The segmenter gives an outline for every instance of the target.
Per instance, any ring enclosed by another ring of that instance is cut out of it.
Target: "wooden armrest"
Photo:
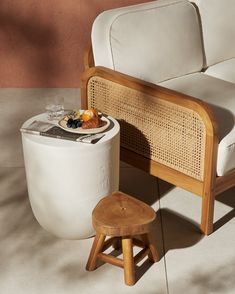
[[[216,164],[217,150],[218,141],[217,136],[217,124],[213,113],[209,105],[200,100],[169,89],[134,78],[103,67],[92,67],[85,71],[82,78],[82,108],[95,107],[119,120],[121,127],[121,146],[133,151],[139,154],[200,181],[203,181],[209,165],[210,167]]]

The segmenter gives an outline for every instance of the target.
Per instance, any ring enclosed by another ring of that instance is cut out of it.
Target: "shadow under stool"
[[[135,265],[148,255],[150,261],[155,262],[159,260],[160,258],[155,245],[152,240],[151,235],[152,226],[156,216],[155,211],[148,205],[141,201],[121,192],[116,192],[111,195],[101,199],[94,209],[92,215],[92,221],[96,234],[90,253],[86,268],[89,272],[96,268],[98,260],[117,266],[124,268],[124,273],[125,283],[128,285],[134,285],[136,281],[135,276]],[[122,249],[123,259],[104,253],[110,246],[117,250]],[[142,248],[143,249],[134,256],[133,255],[133,247],[134,245]],[[105,240],[108,235],[109,239]]]

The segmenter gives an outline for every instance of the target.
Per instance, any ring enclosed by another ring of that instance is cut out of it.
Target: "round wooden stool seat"
[[[116,192],[109,196],[102,198],[93,211],[92,216],[93,225],[96,231],[105,235],[112,236],[138,235],[142,234],[147,233],[151,230],[151,226],[156,217],[155,211],[148,205],[126,194],[120,192]]]
[[[159,260],[159,256],[155,245],[151,238],[151,231],[153,223],[156,217],[155,211],[148,205],[128,195],[121,192],[116,192],[111,195],[104,198],[97,204],[92,213],[92,221],[96,234],[86,267],[89,272],[95,269],[98,260],[109,263],[124,268],[125,283],[132,286],[135,282],[135,265],[145,257],[147,254],[151,262],[155,262]],[[111,254],[104,253],[111,245],[115,249],[122,249],[123,259],[121,259]],[[137,246],[143,249],[134,256],[133,255],[133,246]],[[111,236],[109,239],[105,240],[107,236]],[[139,236],[139,238],[135,238],[135,236]]]

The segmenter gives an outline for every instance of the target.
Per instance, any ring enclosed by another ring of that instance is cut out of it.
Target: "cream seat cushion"
[[[233,58],[228,60],[227,60],[211,66],[205,71],[206,74],[222,79],[230,82],[235,83],[235,58]]]
[[[196,97],[210,104],[213,108],[218,122],[219,130],[219,140],[217,168],[217,175],[222,176],[227,172],[235,168],[235,129],[234,125],[235,109],[235,84],[213,77],[203,73],[194,73],[196,74],[191,74],[181,77],[173,79],[160,83],[160,85],[194,97]]]

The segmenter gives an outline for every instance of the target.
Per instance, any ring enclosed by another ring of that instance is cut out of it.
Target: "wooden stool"
[[[96,234],[86,267],[89,272],[96,268],[96,264],[98,260],[109,263],[124,268],[125,284],[130,285],[135,284],[135,265],[147,255],[152,262],[155,262],[159,260],[159,256],[156,248],[151,239],[150,233],[153,222],[156,217],[155,211],[148,205],[128,195],[121,192],[115,192],[115,193],[100,200],[100,201],[94,209],[92,215],[92,221]],[[114,249],[119,249],[121,244],[123,255],[123,260],[108,254],[102,252],[106,250],[113,244]],[[133,245],[144,248],[133,258]],[[133,237],[139,234],[142,240],[140,240]],[[106,236],[110,236],[112,237],[105,241]]]

